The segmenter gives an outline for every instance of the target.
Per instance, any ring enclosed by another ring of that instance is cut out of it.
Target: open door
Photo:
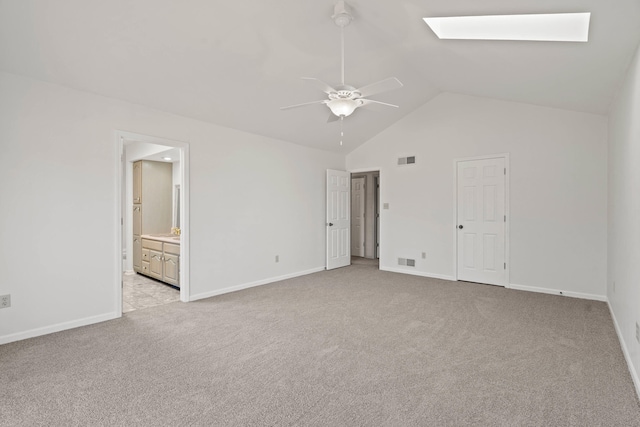
[[[326,260],[326,269],[328,270],[350,265],[350,173],[345,171],[327,170],[327,187],[326,244],[327,255]]]

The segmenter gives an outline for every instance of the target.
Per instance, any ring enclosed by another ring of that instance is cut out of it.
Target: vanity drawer
[[[143,261],[141,263],[141,269],[140,273],[147,275],[148,275],[150,270],[149,267],[149,262]]]
[[[142,249],[141,252],[141,257],[142,261],[144,261],[149,262],[150,258],[149,251],[149,249]]]
[[[146,239],[142,239],[142,245],[143,249],[149,249],[158,251],[162,252],[162,242],[153,240]]]
[[[165,243],[164,244],[164,252],[169,254],[180,255],[180,245]]]

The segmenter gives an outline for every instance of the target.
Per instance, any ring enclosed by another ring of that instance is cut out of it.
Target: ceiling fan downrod
[[[335,24],[341,28],[341,85],[344,86],[345,84],[345,57],[344,34],[344,27],[350,24],[353,19],[348,6],[343,0],[339,0],[336,4],[334,8],[334,14],[332,18]]]

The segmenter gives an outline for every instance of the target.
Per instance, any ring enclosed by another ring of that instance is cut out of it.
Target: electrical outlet
[[[422,259],[426,259],[426,252],[422,252]]]
[[[9,295],[4,295],[0,296],[0,309],[5,308],[7,308],[11,306],[11,296]]]
[[[636,339],[639,344],[640,344],[640,326],[637,321],[636,324]]]
[[[279,255],[276,255],[275,258],[275,262],[278,263],[279,261]]]

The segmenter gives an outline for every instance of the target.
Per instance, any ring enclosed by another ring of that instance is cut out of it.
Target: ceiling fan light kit
[[[341,84],[334,87],[316,78],[302,78],[315,84],[327,95],[328,99],[281,107],[282,110],[317,104],[324,104],[330,109],[331,113],[328,122],[330,122],[350,116],[357,108],[373,104],[377,104],[390,107],[398,108],[399,106],[370,99],[366,99],[363,97],[373,95],[390,90],[397,89],[403,86],[397,78],[393,77],[374,83],[370,84],[359,89],[345,84],[344,71],[345,67],[344,52],[344,28],[353,21],[353,17],[351,13],[350,8],[344,1],[341,0],[336,3],[332,17],[333,22],[341,29]]]

